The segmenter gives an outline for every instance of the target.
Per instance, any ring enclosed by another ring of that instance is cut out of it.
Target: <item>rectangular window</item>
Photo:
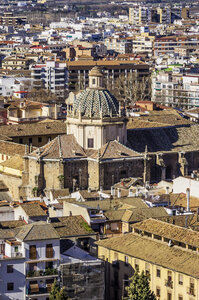
[[[53,258],[53,245],[51,244],[47,244],[46,247],[46,258]]]
[[[125,256],[125,265],[128,266],[128,256]]]
[[[23,139],[21,137],[19,140],[20,145],[21,144],[23,144]]]
[[[29,138],[29,145],[32,144],[32,138]]]
[[[14,283],[7,283],[7,291],[13,291],[14,289]]]
[[[42,141],[42,137],[38,137],[38,143],[41,143]]]
[[[170,271],[168,271],[168,281],[172,281],[172,272]]]
[[[36,259],[37,257],[36,245],[31,245],[29,249],[29,258],[32,259]]]
[[[147,262],[145,265],[145,273],[149,278],[150,280],[150,266]]]
[[[88,138],[88,148],[93,148],[94,146],[94,139],[92,138]]]
[[[156,296],[159,297],[160,297],[160,288],[158,286],[156,289]]]
[[[178,279],[179,285],[183,285],[183,275],[179,274],[178,277]]]
[[[13,265],[7,265],[7,273],[13,273]]]
[[[160,278],[161,276],[161,270],[160,269],[156,269],[156,276]]]
[[[135,261],[135,269],[139,271],[139,262],[136,258]]]
[[[172,294],[168,292],[167,295],[167,300],[172,300]]]

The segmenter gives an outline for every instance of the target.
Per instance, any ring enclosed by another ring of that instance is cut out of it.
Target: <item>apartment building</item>
[[[184,75],[180,73],[168,72],[161,72],[154,75],[152,79],[152,100],[159,103],[169,106],[176,107],[182,107],[186,108],[197,107],[199,104],[199,74],[186,74]]]
[[[108,37],[110,38],[105,39],[104,43],[108,50],[113,50],[119,53],[124,54],[128,53],[132,53],[132,44],[131,40],[125,39],[127,38],[113,37]]]
[[[26,23],[27,21],[27,16],[14,15],[12,12],[6,12],[8,13],[4,13],[1,17],[0,15],[0,25],[7,26],[15,26],[15,27]]]
[[[150,287],[154,292],[157,298],[161,300],[165,299],[174,300],[190,300],[198,299],[198,283],[199,279],[198,272],[198,241],[199,233],[195,231],[159,221],[158,220],[149,219],[133,225],[133,233],[126,234],[118,238],[116,237],[97,242],[98,246],[98,257],[106,261],[107,278],[106,279],[106,299],[114,300],[121,299],[126,295],[125,288],[129,283],[129,279],[133,274],[136,268],[140,271],[144,271],[150,277]]]
[[[93,67],[97,65],[103,69],[104,76],[104,80],[106,81],[115,79],[122,75],[126,75],[129,73],[134,72],[139,80],[144,76],[148,76],[150,74],[149,65],[139,61],[125,60],[102,60],[100,61],[71,61],[66,63],[68,74],[68,83],[69,83],[68,87],[71,91],[78,87],[78,88],[83,89],[88,86],[89,80],[89,72]]]
[[[43,87],[49,90],[58,96],[63,97],[67,86],[67,73],[66,66],[64,62],[48,61],[47,60],[45,64],[35,64],[31,69],[31,77],[33,81],[33,87],[36,88],[41,88]]]
[[[163,24],[170,24],[171,22],[171,8],[167,7],[161,8],[163,7],[156,7],[140,6],[136,6],[132,8],[129,8],[129,23],[132,24],[145,24],[153,22]]]
[[[138,54],[139,52],[139,54],[143,53],[147,53],[150,58],[153,54],[153,41],[155,37],[151,36],[141,36],[139,35],[134,38],[132,42],[132,52]]]
[[[199,45],[199,41],[198,36],[168,36],[164,37],[156,38],[154,42],[154,56],[158,57],[158,56],[166,54],[174,54],[175,52],[176,47],[188,47],[189,49],[189,51],[192,47],[194,51]]]
[[[16,300],[35,299],[48,300],[52,284],[58,276],[58,268],[60,261],[60,240],[58,234],[51,224],[43,222],[37,222],[31,224],[22,226],[12,230],[2,230],[0,238],[1,242],[1,250],[0,262],[1,268],[0,277],[1,283],[0,288],[1,300],[13,299]]]

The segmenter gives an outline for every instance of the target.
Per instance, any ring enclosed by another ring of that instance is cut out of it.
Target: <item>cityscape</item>
[[[199,1],[139,0],[90,1],[86,0],[0,0],[0,300],[199,300]]]

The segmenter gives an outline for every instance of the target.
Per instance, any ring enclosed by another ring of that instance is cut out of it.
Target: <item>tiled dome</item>
[[[77,98],[74,103],[73,110],[74,110],[74,114],[79,114],[77,113],[81,112],[82,116],[89,117],[101,117],[99,116],[106,117],[117,116],[119,112],[119,104],[117,100],[108,90],[102,89],[87,89],[83,91],[82,91]]]

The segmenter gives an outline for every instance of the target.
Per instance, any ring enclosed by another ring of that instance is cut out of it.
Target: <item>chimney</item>
[[[127,196],[132,197],[133,197],[133,190],[131,189],[129,189],[129,195]]]
[[[111,188],[111,196],[115,196],[115,189],[112,185]]]
[[[149,198],[148,197],[148,190],[146,190],[145,193],[145,199]]]
[[[23,203],[23,199],[20,195],[19,203],[22,204]]]
[[[138,197],[139,193],[139,189],[140,188],[136,187],[136,197]]]
[[[118,194],[118,198],[121,198],[121,189],[119,189],[117,190]]]
[[[188,188],[186,189],[187,203],[187,211],[190,211],[190,189]]]

